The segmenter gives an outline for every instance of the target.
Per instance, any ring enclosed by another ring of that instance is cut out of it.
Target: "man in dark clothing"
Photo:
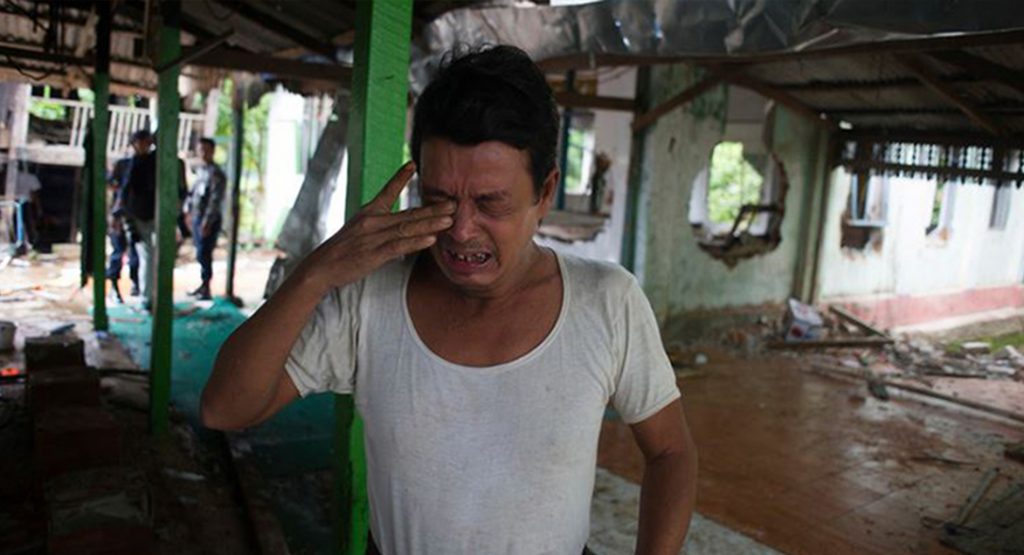
[[[210,284],[212,276],[212,255],[222,223],[222,208],[226,187],[226,176],[214,161],[215,143],[211,138],[201,138],[199,146],[202,163],[197,169],[197,175],[188,202],[188,210],[192,223],[192,234],[195,246],[197,259],[201,267],[201,285],[190,294],[201,299],[211,299]]]
[[[131,143],[134,153],[128,164],[117,201],[116,213],[123,216],[128,241],[138,249],[139,265],[140,293],[145,302],[150,301],[153,283],[153,245],[156,187],[156,153],[152,150],[153,140],[152,134],[147,130],[143,129],[132,134]]]
[[[119,302],[123,302],[123,298],[118,285],[125,253],[128,257],[129,273],[132,284],[131,295],[135,296],[139,295],[139,258],[134,242],[129,241],[125,230],[123,210],[119,209],[121,204],[120,199],[132,160],[130,156],[117,161],[108,179],[108,185],[112,192],[111,213],[109,219],[108,235],[113,249],[109,261],[105,277],[111,282],[113,292]]]
[[[143,299],[143,306],[148,309],[152,303],[152,293],[155,282],[154,267],[155,220],[157,189],[157,154],[152,148],[154,143],[152,134],[144,129],[133,133],[131,143],[135,153],[128,166],[127,173],[119,200],[119,209],[123,211],[128,240],[136,245],[139,254],[140,294]],[[187,190],[184,179],[183,163],[178,159],[181,177],[178,188],[178,197],[180,202]]]

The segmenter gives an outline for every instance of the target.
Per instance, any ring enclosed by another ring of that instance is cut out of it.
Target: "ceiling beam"
[[[203,49],[207,44],[185,48],[181,57],[189,59],[188,65],[260,73],[267,73],[286,78],[333,83],[344,88],[349,86],[352,70],[350,66],[331,64],[310,63],[254,54],[234,49],[222,48],[191,58],[199,50]],[[93,62],[91,54],[81,57],[37,51],[0,45],[0,56],[58,64],[83,66],[88,70]],[[140,62],[113,58],[112,63],[127,65],[149,69],[154,69]]]
[[[997,124],[969,100],[962,97],[955,89],[945,82],[924,64],[920,58],[916,56],[903,54],[894,56],[898,63],[944,100],[960,109],[972,122],[995,135],[1000,135],[1004,132]]]
[[[1013,89],[1020,94],[1024,96],[1024,78],[1021,74],[1021,70],[1007,67],[980,56],[963,51],[941,51],[928,53],[931,58],[958,68],[978,77],[1005,85]]]
[[[838,130],[838,124],[821,110],[810,106],[785,91],[741,73],[734,73],[723,78],[731,84],[751,90],[769,99],[773,100],[809,120],[830,130]]]
[[[328,42],[315,38],[285,22],[274,14],[263,13],[258,9],[254,8],[252,4],[236,0],[214,0],[216,3],[231,9],[238,15],[276,34],[288,39],[311,52],[322,55],[333,61],[335,60],[335,47]]]
[[[635,103],[634,99],[629,98],[589,95],[564,91],[554,92],[554,98],[559,105],[570,108],[596,109],[633,112],[635,109]]]
[[[713,88],[721,84],[726,76],[724,72],[718,74],[712,73],[706,76],[699,82],[687,88],[676,95],[656,106],[648,111],[638,115],[631,124],[632,130],[635,134],[651,125],[663,116],[676,108],[684,105]]]
[[[254,54],[234,49],[221,48],[203,55],[191,61],[189,65],[251,72],[256,73],[269,73],[282,77],[317,81],[332,82],[344,88],[349,87],[352,73],[352,67],[335,64],[310,63]]]
[[[204,41],[203,43],[196,45],[173,60],[157,66],[154,69],[158,74],[172,67],[186,65],[193,60],[206,54],[214,50],[230,38],[234,34],[234,30],[229,30],[218,37]]]
[[[663,56],[610,53],[595,54],[577,53],[551,57],[537,62],[543,71],[552,73],[612,66],[644,66],[683,63],[712,64],[756,64],[792,62],[815,58],[891,53],[922,52],[1024,43],[1024,30],[1014,30],[923,38],[917,38],[859,43],[848,45],[795,51],[791,50],[748,54],[734,54]]]
[[[1012,148],[1024,149],[1024,136],[1018,136],[1009,135],[1001,137],[995,137],[989,134],[975,131],[956,132],[952,131],[928,131],[882,128],[857,127],[851,130],[843,130],[839,132],[838,137],[840,141],[865,141],[882,143],[889,142],[900,142],[934,144],[957,146],[971,145],[976,146],[1001,146]]]
[[[961,110],[952,106],[938,107],[914,107],[902,106],[880,107],[867,107],[841,106],[839,107],[830,107],[824,110],[830,114],[848,116],[895,115],[939,115],[962,114]],[[993,105],[974,105],[978,110],[988,116],[1024,116],[1024,105],[991,104]]]
[[[918,79],[910,77],[880,80],[864,81],[823,81],[819,80],[804,82],[769,82],[771,86],[791,92],[803,92],[814,93],[876,91],[884,89],[919,89],[925,86]],[[981,78],[971,75],[956,75],[958,76],[943,77],[942,80],[951,84],[970,84],[977,83]]]
[[[18,17],[28,21],[32,21],[31,17],[27,16],[24,11],[12,7],[6,3],[0,3],[0,13],[5,17]],[[88,18],[84,17],[76,16],[63,12],[60,18],[62,23],[76,26],[83,27],[89,24]],[[139,34],[143,31],[141,28],[125,25],[121,23],[114,23],[112,26],[112,31],[120,33]],[[49,4],[39,3],[35,6],[44,8],[39,14],[42,20],[46,20],[49,15]]]
[[[337,47],[350,48],[354,45],[355,29],[351,29],[336,35],[331,39],[331,43]],[[308,52],[308,49],[301,47],[293,47],[274,52],[273,57],[294,58]]]

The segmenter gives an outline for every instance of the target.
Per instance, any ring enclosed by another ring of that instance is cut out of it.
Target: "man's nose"
[[[473,238],[475,234],[475,211],[471,202],[465,201],[459,201],[457,205],[456,211],[453,215],[453,225],[448,229],[448,234],[455,242],[467,242]]]

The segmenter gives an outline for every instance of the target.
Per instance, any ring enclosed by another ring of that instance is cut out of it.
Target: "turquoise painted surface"
[[[266,423],[236,435],[252,448],[250,455],[269,486],[274,511],[280,519],[291,553],[327,553],[331,551],[331,532],[328,506],[323,497],[328,493],[323,483],[330,475],[333,425],[333,398],[329,395],[315,395],[294,402]],[[235,329],[245,321],[245,315],[225,299],[217,299],[211,307],[192,311],[193,303],[176,303],[174,310],[171,385],[171,402],[197,430],[201,439],[209,436],[210,432],[202,428],[199,418],[199,400],[220,346]],[[110,306],[111,332],[118,337],[136,363],[147,370],[150,363],[152,321],[149,315],[124,305]]]

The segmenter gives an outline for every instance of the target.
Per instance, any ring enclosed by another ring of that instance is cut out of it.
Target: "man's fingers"
[[[390,211],[391,207],[398,199],[401,192],[408,183],[415,171],[415,164],[411,161],[405,164],[397,171],[373,200],[366,206],[374,213],[385,213]]]
[[[426,206],[414,208],[380,217],[384,227],[402,222],[434,217],[450,216],[454,214],[456,210],[456,205],[452,200]]]
[[[419,207],[394,213],[378,214],[369,214],[363,217],[363,224],[365,230],[372,232],[396,226],[408,221],[413,221],[428,218],[434,218],[454,215],[456,208],[455,202],[448,201],[424,207]]]
[[[440,216],[404,221],[377,231],[368,237],[370,245],[381,245],[398,238],[409,238],[429,235],[433,236],[448,228],[454,223],[450,216]]]
[[[422,236],[396,239],[382,245],[379,250],[380,254],[389,260],[428,248],[436,242],[436,237],[433,235],[420,235]]]

